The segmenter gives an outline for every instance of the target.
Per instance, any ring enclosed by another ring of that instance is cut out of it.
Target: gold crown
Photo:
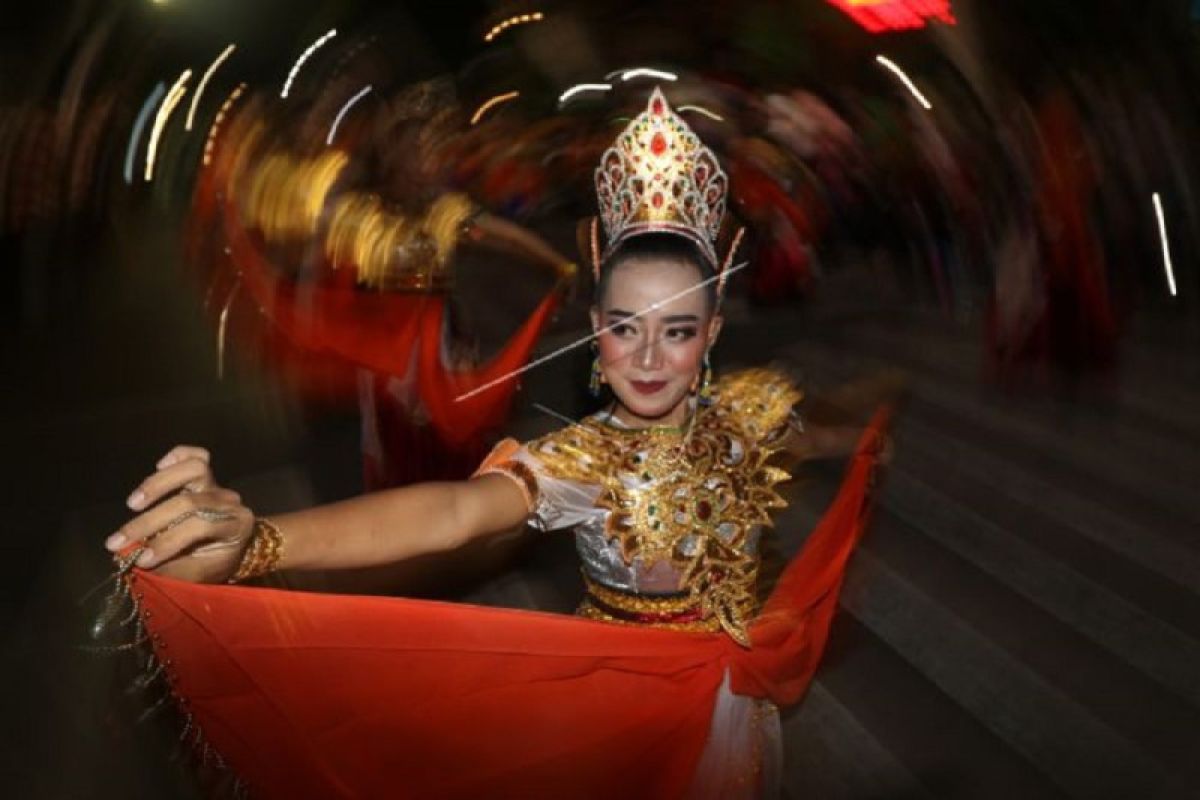
[[[594,175],[600,214],[607,235],[606,256],[622,241],[639,233],[658,231],[680,234],[694,241],[717,269],[716,242],[724,216],[728,181],[714,154],[669,106],[660,89],[656,88],[651,95],[646,110],[634,118],[603,155]]]

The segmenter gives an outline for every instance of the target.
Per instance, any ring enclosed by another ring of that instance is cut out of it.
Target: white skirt
[[[782,759],[781,727],[777,708],[770,701],[733,694],[729,688],[730,678],[727,671],[716,697],[708,739],[686,798],[690,800],[773,800],[780,796]]]

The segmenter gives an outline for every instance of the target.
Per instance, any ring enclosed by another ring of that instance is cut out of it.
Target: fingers
[[[205,556],[212,556],[218,551],[239,547],[241,533],[252,526],[252,516],[247,508],[239,506],[217,506],[215,502],[206,504],[197,514],[186,518],[178,524],[165,530],[154,538],[138,557],[136,564],[143,568],[152,568],[170,561],[181,554],[205,551]]]
[[[207,510],[215,510],[219,512],[230,512],[242,508],[240,496],[235,492],[223,489],[214,489],[206,492],[194,493],[181,493],[155,506],[127,522],[104,543],[110,551],[117,551],[129,546],[143,543],[151,537],[173,526],[179,526],[187,520],[198,515],[202,518],[212,515],[198,513]]]
[[[185,445],[180,445],[175,447],[160,459],[155,466],[159,469],[162,469],[185,459],[194,458],[201,460],[208,464],[211,461],[210,454],[205,448],[201,447]]]
[[[138,511],[149,507],[163,497],[182,488],[192,492],[204,491],[213,488],[215,484],[208,460],[206,451],[200,450],[203,455],[179,455],[148,477],[132,492],[127,501],[127,505],[133,510]],[[160,466],[168,458],[183,448],[176,448],[159,462]]]

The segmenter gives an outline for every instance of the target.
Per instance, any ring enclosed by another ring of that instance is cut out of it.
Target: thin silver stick
[[[689,287],[632,315],[561,347],[549,354],[454,398],[456,403],[472,397],[558,357],[563,354],[586,344],[603,334],[622,324],[626,324],[629,320],[639,318],[675,300],[722,278],[726,278],[747,266],[749,261],[732,266],[720,275],[715,275]]]
[[[531,404],[533,408],[541,412],[570,425],[574,425],[578,424],[577,421],[572,419],[541,404],[536,402]]]

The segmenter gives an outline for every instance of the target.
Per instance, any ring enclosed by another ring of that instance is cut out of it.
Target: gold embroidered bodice
[[[633,601],[630,609],[649,612],[665,608],[694,608],[696,625],[665,625],[725,631],[747,646],[746,626],[756,613],[755,589],[759,563],[757,548],[749,545],[761,526],[770,524],[769,510],[785,506],[775,487],[790,474],[768,462],[780,448],[788,417],[802,395],[785,376],[772,370],[756,369],[735,373],[715,383],[712,405],[699,407],[685,429],[627,429],[595,416],[527,444],[527,449],[548,476],[600,487],[595,506],[607,510],[603,531],[627,565],[637,560],[646,566],[666,562],[680,574],[681,595],[657,605],[652,594]],[[585,605],[581,612],[600,619],[609,616]],[[605,602],[620,602],[608,591]]]

